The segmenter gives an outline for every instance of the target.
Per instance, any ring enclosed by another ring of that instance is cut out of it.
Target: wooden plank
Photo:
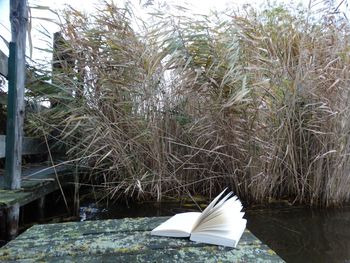
[[[40,139],[36,138],[26,137],[23,138],[22,149],[22,155],[26,155],[26,154],[30,155],[35,154],[41,154],[46,153],[48,152],[47,147],[44,141]]]
[[[236,249],[192,242],[187,238],[172,238],[153,236],[149,235],[151,230],[167,219],[167,217],[155,217],[153,218],[142,218],[78,222],[34,226],[25,232],[16,239],[0,249],[0,262],[7,262],[17,261],[26,262],[37,262],[41,260],[48,262],[54,262],[58,260],[66,262],[98,262],[102,261],[121,262],[206,262],[252,262],[284,262],[275,253],[255,237],[249,230],[245,231]]]
[[[19,190],[1,190],[0,188],[0,209],[8,208],[14,205],[18,205],[22,206],[31,202],[52,192],[53,192],[58,189],[58,185],[56,181],[46,181],[40,183],[40,187],[34,188],[29,191]]]
[[[8,190],[0,189],[0,209],[2,209],[10,207],[11,205],[15,205],[18,201],[29,199],[31,194],[30,192],[25,192],[21,190]]]
[[[5,77],[7,78],[8,76],[8,58],[0,49],[0,74]]]
[[[40,139],[36,138],[29,137],[25,137],[23,138],[22,151],[22,155],[29,155],[47,153],[47,147],[44,141]],[[5,155],[6,139],[6,135],[0,135],[0,158],[4,158],[6,154]]]
[[[22,189],[18,190],[12,190],[0,189],[0,209],[11,207],[13,205],[18,204],[21,206],[33,201],[50,193],[58,189],[59,188],[54,171],[55,170],[51,167],[44,168],[46,169],[40,168],[30,169],[23,173],[22,185]],[[56,171],[59,175],[59,179],[64,185],[74,180],[71,170],[72,171],[70,166],[62,166],[64,165],[56,167]]]
[[[22,188],[20,189],[26,189],[31,187],[25,182],[32,180],[38,181],[41,180],[45,181],[46,179],[55,177],[55,169],[58,174],[65,173],[71,174],[71,178],[72,177],[70,181],[73,181],[73,166],[69,164],[56,164],[55,168],[51,166],[46,163],[40,163],[36,164],[32,164],[28,165],[22,167]],[[0,189],[4,189],[4,186],[3,177],[0,172]]]

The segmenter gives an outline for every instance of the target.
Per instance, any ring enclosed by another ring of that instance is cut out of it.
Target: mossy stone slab
[[[236,249],[192,242],[187,238],[174,238],[151,236],[150,231],[168,218],[166,217],[151,217],[149,218],[130,218],[115,220],[76,222],[33,226],[16,239],[0,249],[0,262],[12,262],[16,261],[25,262],[139,262],[284,262],[273,251],[259,241],[249,230],[245,231]]]

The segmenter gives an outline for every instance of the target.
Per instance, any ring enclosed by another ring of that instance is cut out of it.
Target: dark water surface
[[[350,262],[350,207],[345,207],[341,209],[325,209],[297,208],[278,208],[266,210],[248,211],[246,217],[248,220],[248,229],[252,231],[261,241],[265,243],[287,262]]]

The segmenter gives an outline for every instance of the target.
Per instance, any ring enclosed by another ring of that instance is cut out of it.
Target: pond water
[[[315,262],[319,263],[326,262],[350,262],[350,205],[339,209],[314,209],[306,207],[276,207],[247,209],[245,216],[248,222],[247,226],[249,230],[255,234],[261,241],[265,243],[287,262]],[[104,204],[98,205],[92,200],[82,201],[78,216],[74,217],[67,213],[64,207],[62,200],[57,199],[55,205],[50,205],[46,210],[45,219],[41,218],[40,222],[50,223],[54,222],[111,219],[129,217],[160,216],[170,216],[181,212],[198,211],[197,207],[191,204],[183,204],[171,202],[159,204],[151,202],[135,203],[127,205],[126,203],[110,204],[107,206]],[[23,209],[24,217],[22,221],[22,230],[34,223],[38,223],[38,213],[33,213],[35,204],[30,204]]]
[[[248,228],[262,241],[267,244],[272,249],[278,253],[278,255],[288,262],[350,262],[350,207],[345,207],[341,209],[314,209],[303,207],[280,208],[261,210],[253,210],[247,212]]]

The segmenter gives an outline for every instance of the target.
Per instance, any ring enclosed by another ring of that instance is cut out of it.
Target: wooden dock
[[[57,224],[35,225],[0,249],[0,262],[121,262],[236,262],[284,262],[278,255],[255,237],[249,230],[245,231],[236,249],[219,246],[202,244],[190,241],[186,238],[174,238],[151,236],[150,231],[168,218],[164,217],[151,217],[149,218],[128,218],[116,220],[107,220],[63,223]]]
[[[1,228],[0,239],[10,240],[16,237],[18,230],[19,215],[20,211],[19,208],[33,201],[38,200],[38,214],[42,213],[45,203],[45,196],[53,192],[70,183],[76,183],[76,178],[71,165],[61,165],[54,167],[47,164],[31,164],[22,167],[22,172],[20,181],[21,189],[10,189],[6,188],[5,176],[3,175],[3,171],[0,171],[0,230]]]
[[[58,180],[60,180],[62,185],[73,181],[73,178],[66,178],[70,175],[72,177],[71,167],[66,165],[58,166],[55,168],[43,165],[37,165],[28,166],[23,168],[21,179],[21,189],[15,190],[4,189],[4,176],[0,176],[0,210],[8,208],[18,204],[20,207],[28,203],[43,197],[52,192],[59,189],[59,184]]]

